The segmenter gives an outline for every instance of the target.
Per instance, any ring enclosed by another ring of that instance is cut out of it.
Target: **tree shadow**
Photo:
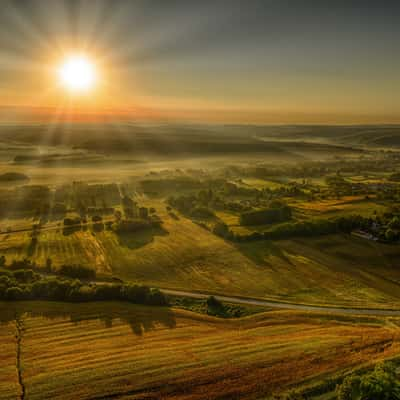
[[[82,229],[81,225],[75,225],[71,226],[64,226],[62,232],[64,236],[68,236],[80,231]]]
[[[269,241],[262,240],[262,241],[235,243],[235,247],[245,256],[256,263],[258,265],[270,265],[270,263],[266,261],[266,258],[273,256],[279,258],[283,261],[288,264],[293,265],[292,261],[288,258],[284,251],[273,243]]]
[[[35,252],[36,248],[37,248],[38,240],[36,236],[35,236],[33,237],[32,237],[28,247],[27,252],[28,257],[32,257]]]
[[[101,321],[105,328],[112,328],[114,323],[118,321],[128,324],[135,335],[139,336],[156,329],[160,326],[171,329],[176,328],[176,321],[174,313],[167,307],[134,305],[128,303],[106,302],[70,303],[61,303],[37,301],[29,302],[0,302],[0,324],[6,324],[15,321],[16,318],[26,317],[31,318],[43,318],[51,320],[66,319],[75,324],[83,324],[88,321],[95,320]]]
[[[93,226],[93,231],[96,232],[100,232],[104,231],[104,224],[102,223],[94,223]]]
[[[118,240],[120,246],[129,248],[130,249],[137,249],[146,245],[154,241],[155,236],[164,236],[170,233],[162,227],[154,227],[134,232],[124,232],[116,233]]]

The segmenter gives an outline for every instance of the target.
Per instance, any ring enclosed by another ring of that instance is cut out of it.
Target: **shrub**
[[[29,282],[33,280],[37,277],[37,273],[36,275],[33,270],[23,269],[19,270],[16,270],[12,273],[15,279],[19,281],[20,282]]]
[[[209,308],[221,308],[223,305],[218,299],[213,296],[209,296],[206,301],[208,309]]]

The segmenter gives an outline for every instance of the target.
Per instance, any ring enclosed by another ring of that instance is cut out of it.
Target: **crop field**
[[[16,336],[16,329],[15,322],[11,323],[7,322],[4,323],[0,322],[0,352],[1,356],[0,369],[0,399],[5,400],[14,400],[20,396],[20,388],[18,380],[18,376],[16,366],[16,351],[17,347]],[[5,315],[1,313],[0,318],[2,322]],[[4,311],[4,303],[0,308],[3,313]],[[10,311],[7,311],[7,315],[9,315]]]
[[[372,199],[365,199],[365,196],[344,196],[343,198],[335,200],[334,199],[308,202],[298,202],[293,204],[296,210],[308,213],[309,215],[317,217],[329,216],[330,217],[349,214],[357,214],[365,216],[369,216],[375,213],[384,212],[386,208],[386,206],[377,202]]]
[[[136,399],[201,399],[206,395],[208,399],[226,398],[249,399],[259,398],[278,391],[284,391],[295,385],[299,387],[323,383],[328,378],[344,372],[356,366],[368,365],[395,355],[400,350],[398,320],[368,317],[347,317],[288,311],[272,311],[236,320],[223,320],[179,310],[112,303],[70,304],[32,302],[28,303],[0,303],[2,360],[1,371],[7,374],[7,385],[0,384],[0,398],[17,398],[21,389],[19,382],[25,387],[25,399],[93,399],[97,398]],[[20,328],[16,336],[15,314],[18,318]],[[16,351],[20,353],[20,361],[16,362]],[[21,369],[19,380],[16,365]]]

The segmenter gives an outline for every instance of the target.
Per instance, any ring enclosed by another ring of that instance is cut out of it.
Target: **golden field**
[[[294,386],[304,388],[320,384],[355,367],[366,366],[398,354],[400,346],[398,320],[394,318],[356,317],[287,311],[271,311],[236,320],[223,320],[182,310],[111,303],[64,304],[59,303],[0,303],[1,326],[2,376],[0,391],[0,399],[18,398],[21,389],[18,383],[16,363],[16,336],[15,315],[20,322],[20,369],[26,399],[201,399],[260,399],[276,392],[283,392]]]

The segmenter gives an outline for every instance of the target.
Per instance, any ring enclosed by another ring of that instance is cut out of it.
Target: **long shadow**
[[[31,241],[28,247],[27,252],[28,257],[32,257],[36,250],[38,241],[36,236],[34,237],[32,237]]]
[[[235,247],[244,255],[259,265],[270,265],[265,261],[265,257],[269,256],[273,256],[277,257],[281,259],[288,264],[293,265],[292,261],[291,261],[279,247],[269,241],[254,241],[256,242],[251,242],[235,243]]]
[[[0,302],[0,324],[6,324],[24,316],[31,318],[44,318],[52,320],[60,319],[69,319],[71,323],[78,324],[91,320],[98,320],[102,322],[106,328],[112,328],[114,321],[119,321],[129,324],[134,335],[141,336],[146,332],[152,331],[161,325],[167,328],[172,329],[176,327],[176,321],[173,312],[167,307],[143,306],[113,302],[98,302],[80,303],[76,304],[72,303],[40,302]]]
[[[64,226],[62,232],[64,236],[68,236],[80,231],[81,229],[82,231],[82,226],[80,225],[75,225],[71,226]]]
[[[164,236],[170,233],[162,227],[158,227],[156,228],[150,228],[143,230],[135,232],[117,233],[118,242],[122,247],[126,247],[130,249],[136,249],[144,246],[154,241],[155,236]]]

